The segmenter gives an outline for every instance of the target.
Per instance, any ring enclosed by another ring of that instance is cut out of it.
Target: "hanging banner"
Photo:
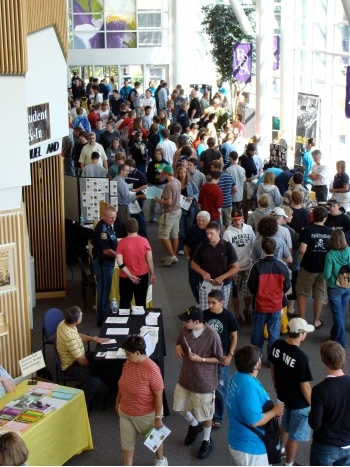
[[[298,93],[297,106],[297,121],[296,130],[295,153],[295,163],[299,164],[306,149],[307,141],[310,138],[314,138],[317,146],[319,143],[319,126],[320,104],[320,100],[319,96],[305,93]]]
[[[233,45],[233,77],[237,80],[242,82],[247,83],[251,82],[252,56],[252,43],[238,43]]]
[[[350,118],[350,66],[347,66],[346,69],[346,83],[345,110],[345,114],[346,118]]]
[[[279,69],[280,49],[280,36],[278,35],[274,35],[273,38],[273,68],[272,66],[273,71],[275,71]]]

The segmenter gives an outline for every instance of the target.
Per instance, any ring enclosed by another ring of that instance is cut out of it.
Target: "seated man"
[[[12,377],[6,372],[4,368],[0,365],[0,398],[2,398],[5,396],[6,392],[12,392],[16,389],[16,385]]]
[[[63,373],[68,376],[76,377],[78,381],[82,381],[87,404],[91,401],[97,390],[100,380],[99,378],[94,376],[91,367],[93,355],[85,353],[83,342],[87,342],[92,341],[96,343],[102,343],[110,340],[106,338],[99,338],[86,335],[79,333],[76,327],[81,323],[83,313],[79,307],[74,306],[67,309],[65,315],[65,320],[60,322],[57,328],[57,336],[56,345]]]

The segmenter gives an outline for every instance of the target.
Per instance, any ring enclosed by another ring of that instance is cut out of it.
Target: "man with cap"
[[[288,336],[285,340],[279,339],[273,344],[270,357],[271,363],[270,369],[273,382],[277,395],[278,400],[282,401],[285,407],[281,423],[281,434],[282,452],[285,447],[286,455],[286,460],[285,465],[293,466],[299,442],[305,442],[310,440],[311,429],[308,423],[308,415],[310,411],[311,399],[311,387],[309,382],[313,380],[309,365],[309,360],[307,355],[299,348],[301,344],[306,338],[307,334],[314,331],[314,326],[308,324],[303,318],[294,318],[289,322],[288,329]]]
[[[329,207],[329,213],[327,218],[325,222],[325,225],[333,229],[341,229],[344,233],[350,230],[350,218],[347,214],[343,213],[340,209],[340,203],[339,198],[333,197],[328,201]]]
[[[246,324],[252,324],[252,319],[250,310],[251,298],[251,294],[247,285],[247,281],[252,262],[252,250],[255,239],[255,235],[251,226],[244,223],[243,215],[241,210],[234,210],[232,213],[232,223],[224,233],[222,238],[233,245],[238,257],[239,270],[234,279],[232,294],[232,303],[236,316],[237,321],[242,324],[243,320],[240,314],[239,297],[240,290],[242,292],[245,306],[244,313]]]
[[[173,410],[180,413],[185,419],[189,425],[188,433],[185,438],[185,446],[194,443],[199,433],[203,430],[203,440],[197,456],[201,459],[206,459],[213,448],[213,443],[210,437],[214,411],[215,391],[218,385],[218,366],[223,360],[223,351],[221,341],[218,333],[204,322],[202,310],[197,306],[191,306],[183,313],[178,316],[183,325],[177,340],[176,355],[183,360],[178,382],[175,388]]]
[[[289,218],[288,217],[284,209],[280,207],[275,207],[270,214],[276,216],[278,227],[277,226],[277,231],[275,235],[275,237],[280,238],[285,242],[291,253],[292,251],[292,244],[291,235],[289,231],[285,228],[283,226],[287,220]]]
[[[308,174],[308,178],[312,180],[312,191],[316,192],[316,198],[317,202],[326,202],[328,197],[328,189],[329,167],[325,164],[321,164],[322,154],[320,150],[314,150],[311,154],[314,162]]]
[[[181,188],[181,184],[179,180],[174,177],[173,169],[171,165],[167,165],[163,167],[163,174],[167,182],[163,190],[162,199],[155,197],[155,201],[163,206],[163,211],[159,223],[158,236],[165,248],[168,254],[168,256],[163,259],[163,263],[166,267],[178,262],[176,255],[178,248],[179,225],[181,214],[180,202]]]

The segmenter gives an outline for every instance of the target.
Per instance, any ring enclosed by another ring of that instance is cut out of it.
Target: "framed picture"
[[[16,286],[15,282],[14,267],[14,244],[8,244],[6,245],[0,245],[0,292],[4,290],[10,289]]]

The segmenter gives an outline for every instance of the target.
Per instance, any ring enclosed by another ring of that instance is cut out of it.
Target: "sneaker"
[[[165,256],[167,257],[164,257],[160,260],[163,262],[169,261],[167,260],[171,257],[169,256]]]
[[[245,321],[247,325],[251,325],[253,321],[252,320],[252,316],[249,310],[244,310]]]
[[[154,465],[157,466],[168,466],[168,462],[166,457],[162,457],[164,458],[161,460],[160,460],[156,458]]]
[[[210,441],[203,440],[200,448],[198,452],[198,458],[203,459],[204,459],[208,458],[210,453],[213,449],[213,443],[211,438]]]
[[[179,256],[180,255],[184,255],[184,249],[183,251],[182,249],[178,251]]]
[[[178,262],[178,260],[176,256],[171,256],[173,257],[168,257],[168,259],[163,262],[164,266],[172,266],[170,265],[174,264]]]
[[[237,315],[239,316],[235,316],[237,322],[240,326],[243,325],[243,319],[241,315]]]
[[[189,445],[193,443],[197,438],[199,433],[202,431],[203,431],[203,426],[202,422],[199,422],[197,426],[194,426],[190,425],[188,431],[188,432],[185,438],[185,445]]]

